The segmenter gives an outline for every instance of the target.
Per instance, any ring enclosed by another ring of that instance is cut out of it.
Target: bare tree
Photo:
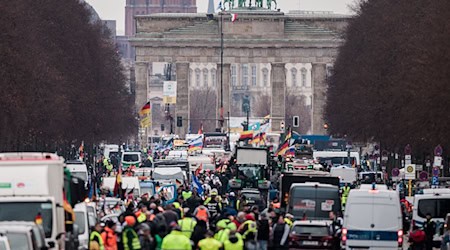
[[[191,89],[189,94],[190,106],[190,125],[192,133],[196,133],[201,126],[203,126],[203,130],[210,132],[214,131],[216,127],[217,101],[217,95],[216,90],[208,86],[200,89]]]
[[[311,130],[311,106],[306,104],[306,98],[302,95],[295,95],[291,92],[287,92],[285,99],[285,117],[286,125],[292,126],[293,116],[299,116],[300,122],[299,127],[295,128],[294,126],[292,129],[297,132],[301,134],[305,134]]]
[[[361,1],[356,15],[349,23],[345,37],[346,41],[340,49],[334,68],[334,73],[329,82],[328,97],[325,115],[331,133],[341,136],[345,135],[359,141],[379,141],[384,149],[402,148],[407,144],[411,144],[413,148],[421,152],[430,152],[438,143],[446,148],[450,148],[450,131],[448,127],[450,102],[450,48],[448,44],[450,33],[443,30],[450,30],[450,2],[443,0],[405,1],[376,0],[378,1]]]
[[[269,115],[271,112],[271,98],[269,95],[265,94],[264,94],[256,97],[256,100],[254,105],[253,106],[253,115],[257,117],[263,117]]]
[[[92,23],[90,14],[83,3],[74,0],[64,1],[50,0],[43,2],[19,0],[12,5],[0,3],[0,24],[3,29],[0,37],[0,82],[2,89],[0,93],[0,151],[22,150],[53,151],[66,148],[75,142],[78,146],[82,140],[87,144],[97,143],[103,140],[118,141],[136,133],[136,123],[133,99],[125,87],[121,64],[113,43],[110,39],[101,23]]]

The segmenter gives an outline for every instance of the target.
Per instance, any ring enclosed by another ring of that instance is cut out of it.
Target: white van
[[[433,239],[435,245],[439,246],[442,239],[441,229],[444,227],[446,216],[450,211],[450,189],[424,189],[422,194],[416,194],[414,197],[413,214],[412,223],[422,228],[426,220],[426,214],[430,213],[432,219],[436,224],[436,232]]]
[[[80,161],[67,161],[66,163],[66,167],[68,168],[71,173],[71,175],[80,179],[84,181],[85,185],[86,188],[89,182],[89,178],[87,166],[86,164]]]
[[[131,166],[133,165],[137,168],[139,167],[142,161],[141,154],[140,152],[123,152],[121,158],[122,167],[123,169],[127,169]]]
[[[95,226],[96,220],[89,212],[86,203],[82,202],[84,203],[79,203],[75,205],[74,210],[73,208],[75,215],[75,223],[78,227],[79,231],[78,239],[80,244],[79,249],[87,250],[89,246],[89,242],[90,230],[91,227]]]
[[[345,249],[354,249],[358,248],[371,249],[402,249],[403,243],[402,217],[400,201],[397,192],[390,190],[380,190],[374,185],[372,189],[367,189],[351,190],[348,197],[344,214],[344,223],[342,231],[342,243]]]
[[[355,168],[343,165],[339,166],[333,167],[330,169],[330,172],[331,176],[336,177],[338,177],[340,180],[340,184],[342,185],[346,183],[351,185],[357,181],[357,169]]]

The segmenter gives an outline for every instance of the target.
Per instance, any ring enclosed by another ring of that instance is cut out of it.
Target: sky
[[[342,14],[352,14],[348,6],[354,3],[356,0],[278,0],[278,7],[284,12],[288,12],[291,10],[298,10],[325,11],[331,11]],[[102,20],[116,20],[117,30],[117,35],[124,35],[125,15],[125,0],[86,0],[97,12]],[[199,13],[206,13],[207,10],[208,0],[197,0],[197,9]],[[220,0],[214,0],[216,7]]]

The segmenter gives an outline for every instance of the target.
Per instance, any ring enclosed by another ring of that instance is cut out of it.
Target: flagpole
[[[220,14],[220,23],[221,43],[221,51],[220,58],[221,62],[220,71],[221,76],[220,89],[220,126],[222,133],[223,131],[224,120],[223,99],[223,61],[224,47],[224,43],[223,24],[223,9],[222,7]]]

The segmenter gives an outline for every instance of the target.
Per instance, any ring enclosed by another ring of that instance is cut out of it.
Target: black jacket
[[[258,232],[257,239],[260,240],[269,240],[270,234],[270,228],[269,221],[266,219],[262,219],[264,220],[260,220],[257,222],[258,228]]]

